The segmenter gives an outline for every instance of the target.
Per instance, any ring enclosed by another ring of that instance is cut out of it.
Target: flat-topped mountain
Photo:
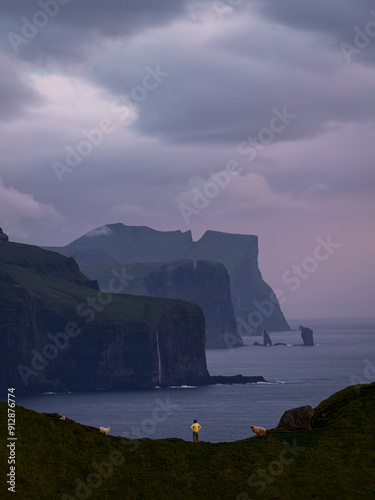
[[[180,230],[161,232],[145,226],[127,226],[121,223],[117,223],[100,227],[91,231],[64,247],[49,247],[49,249],[65,254],[76,254],[79,250],[81,253],[81,259],[77,261],[80,266],[86,266],[84,251],[96,251],[100,250],[103,252],[102,257],[106,254],[120,263],[127,263],[166,262],[185,258],[186,254],[193,245],[191,232],[189,231],[182,233]]]
[[[119,264],[150,263],[164,263],[184,259],[209,261],[222,263],[226,268],[230,276],[231,294],[235,317],[243,335],[260,334],[264,328],[271,331],[289,330],[289,326],[284,317],[274,293],[264,281],[258,266],[258,238],[254,235],[245,235],[208,231],[198,241],[194,242],[190,231],[158,231],[144,226],[136,227],[119,223],[103,226],[93,230],[64,247],[49,248],[68,256],[73,256],[90,278],[102,273],[97,266],[108,265],[108,259],[113,259]]]

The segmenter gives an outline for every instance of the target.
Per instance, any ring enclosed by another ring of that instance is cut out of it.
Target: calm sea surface
[[[145,436],[153,439],[171,437],[191,440],[190,426],[195,418],[201,425],[200,439],[204,441],[216,442],[243,439],[253,435],[250,428],[252,424],[269,428],[275,427],[285,410],[307,404],[314,406],[333,393],[349,385],[375,381],[375,320],[305,320],[290,321],[291,328],[297,328],[300,323],[313,329],[316,346],[306,347],[301,345],[300,331],[270,333],[273,343],[284,342],[288,346],[272,347],[253,347],[253,342],[262,338],[243,338],[248,346],[230,350],[207,350],[207,361],[210,374],[234,375],[240,373],[244,375],[262,375],[269,383],[242,385],[222,385],[194,388],[181,388],[155,389],[146,391],[55,394],[47,394],[17,399],[17,404],[41,412],[57,412],[85,425],[111,427],[110,434],[133,438]]]

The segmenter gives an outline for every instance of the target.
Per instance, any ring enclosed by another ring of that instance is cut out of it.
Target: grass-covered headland
[[[3,425],[1,462],[3,498],[47,500],[60,499],[93,499],[196,500],[301,499],[331,499],[350,500],[375,498],[375,383],[345,388],[324,401],[315,409],[313,430],[287,432],[280,429],[269,430],[265,439],[252,436],[245,440],[227,443],[189,442],[174,438],[160,440],[142,439],[137,441],[101,434],[99,430],[79,424],[69,419],[61,420],[57,414],[42,414],[16,406],[16,493],[7,492],[6,475],[9,471],[8,459],[10,447],[5,446],[12,441],[6,441],[7,402],[0,402],[0,409]]]

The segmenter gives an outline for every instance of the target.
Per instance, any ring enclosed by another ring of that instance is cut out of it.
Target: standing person
[[[194,420],[194,422],[191,427],[191,428],[193,431],[193,442],[198,442],[199,440],[199,431],[201,428],[201,426],[198,422],[197,424],[197,420]]]

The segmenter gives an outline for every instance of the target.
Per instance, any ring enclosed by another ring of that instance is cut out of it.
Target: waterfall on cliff
[[[158,333],[156,329],[156,342],[158,358],[158,382],[161,383],[161,361],[159,345],[159,342]]]

